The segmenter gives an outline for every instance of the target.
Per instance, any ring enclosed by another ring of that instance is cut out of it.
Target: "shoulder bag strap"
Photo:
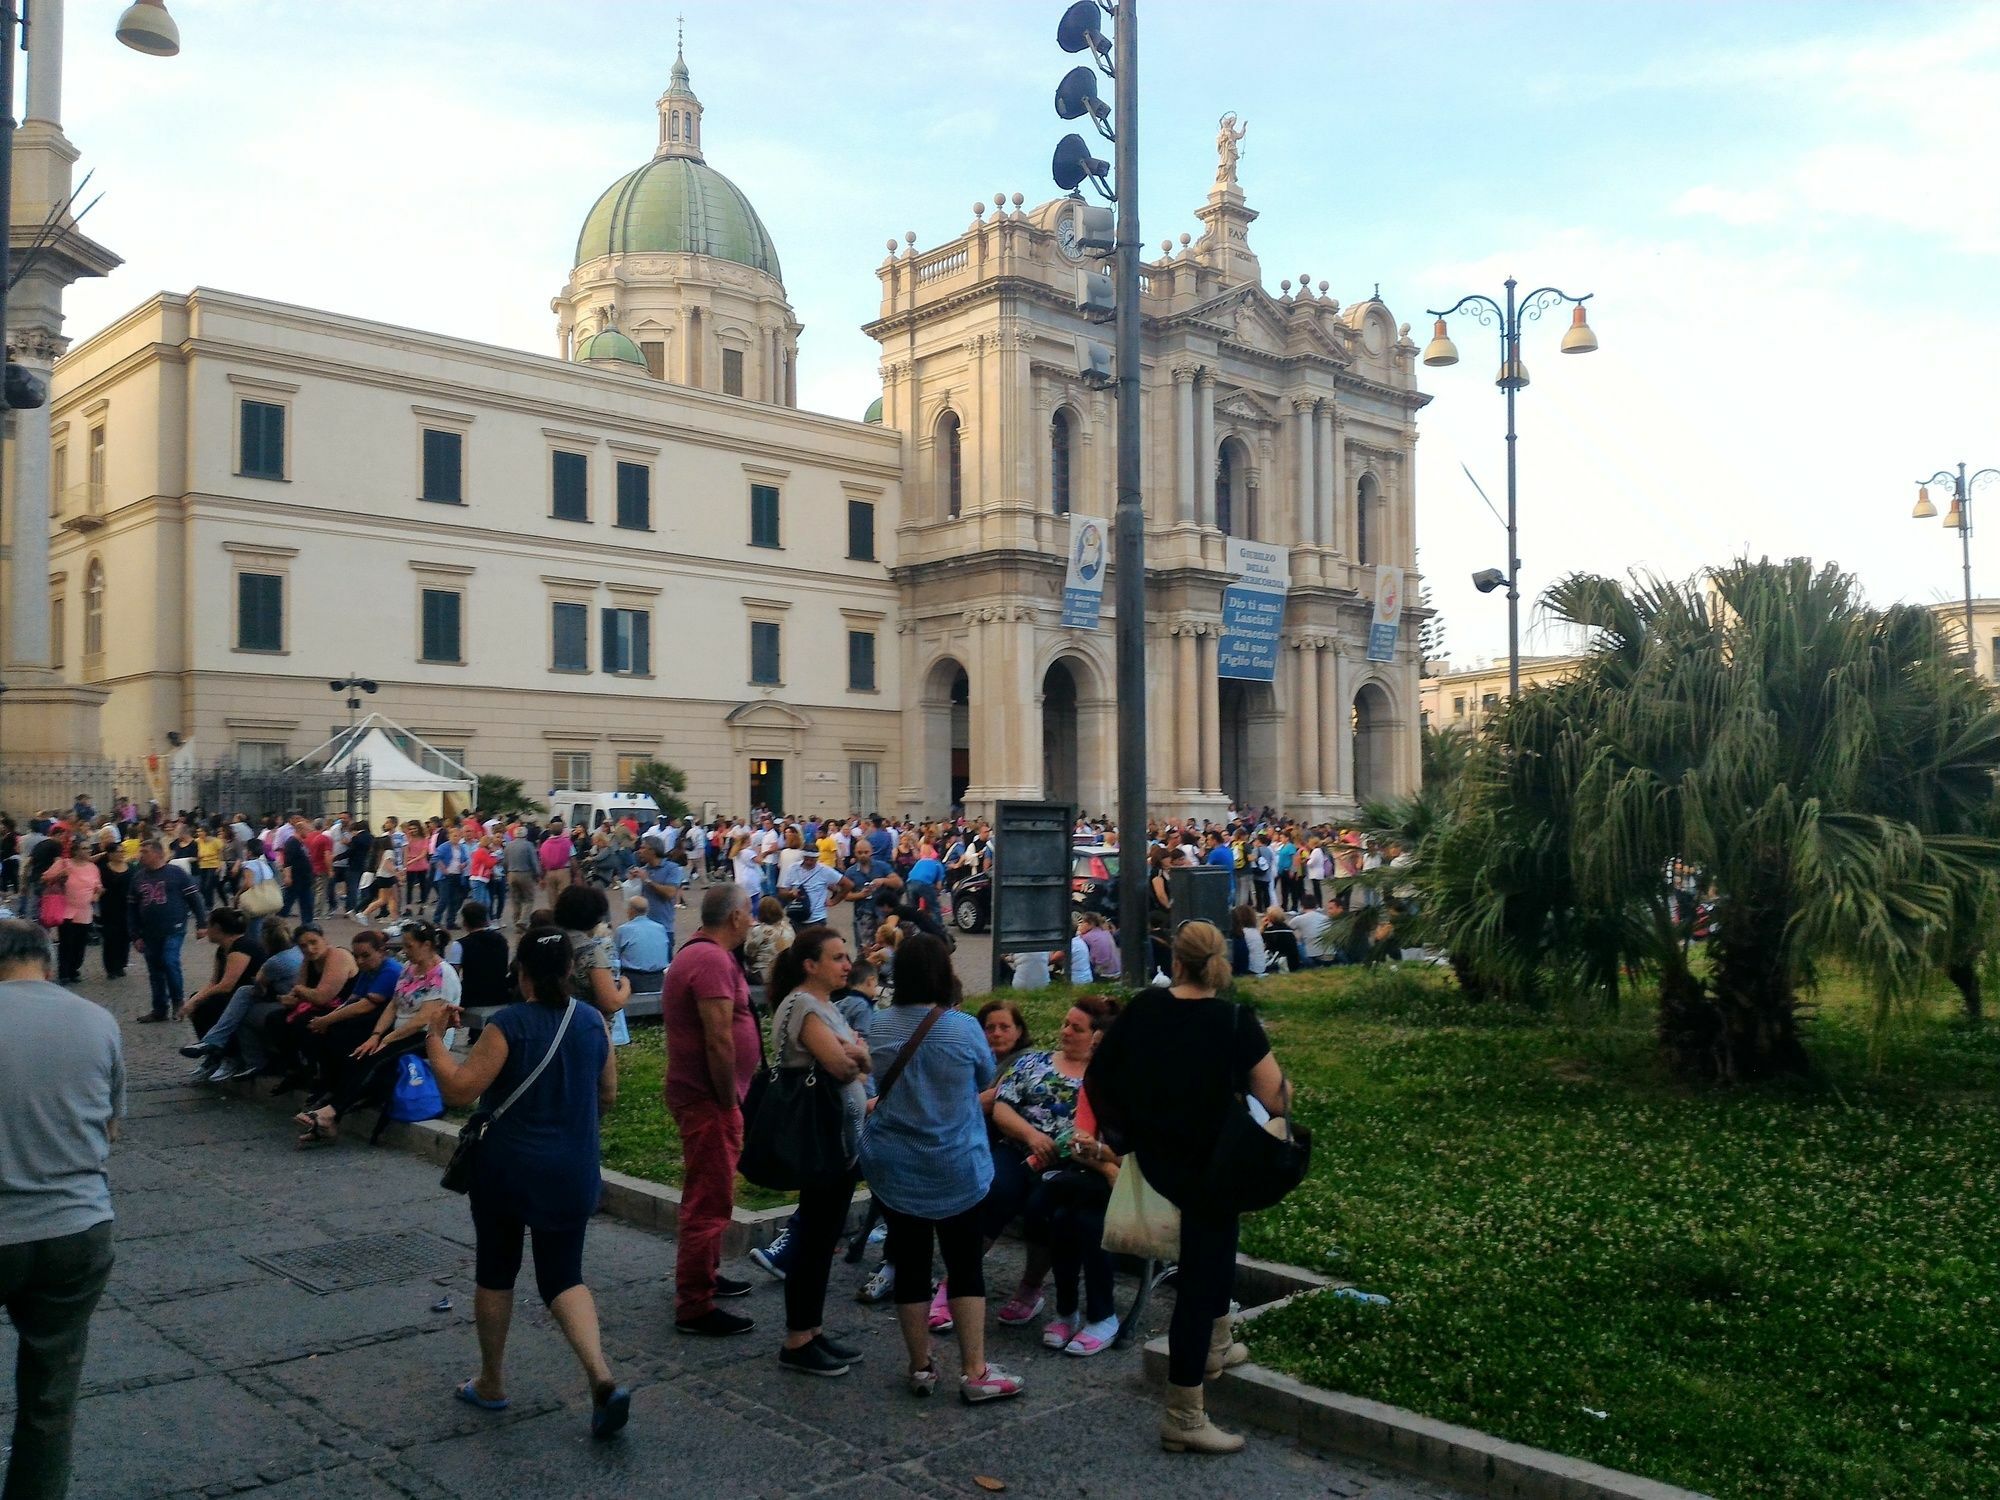
[[[885,1103],[911,1057],[944,1012],[944,1007],[933,1005],[899,1051],[890,1068],[878,1086],[876,1101],[878,1109]]]
[[[525,1094],[549,1065],[558,1051],[578,1002],[572,999],[545,1054],[523,1082],[493,1111],[492,1119],[497,1121],[507,1110]]]

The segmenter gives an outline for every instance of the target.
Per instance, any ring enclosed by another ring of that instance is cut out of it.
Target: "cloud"
[[[1698,185],[1682,192],[1673,202],[1672,212],[1681,216],[1716,218],[1727,224],[1738,227],[1774,223],[1779,217],[1779,205],[1770,190],[1745,190],[1722,187],[1711,183]]]

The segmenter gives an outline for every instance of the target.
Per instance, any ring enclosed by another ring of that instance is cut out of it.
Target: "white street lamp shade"
[[[181,50],[177,25],[167,11],[163,0],[134,0],[119,19],[115,35],[120,42],[138,51],[157,56],[175,56]]]
[[[1442,367],[1457,364],[1459,357],[1455,345],[1449,337],[1445,320],[1439,317],[1435,324],[1434,336],[1423,353],[1422,362],[1429,367]]]
[[[1921,520],[1937,518],[1938,513],[1928,494],[1927,486],[1920,486],[1918,499],[1912,513],[1912,518]]]

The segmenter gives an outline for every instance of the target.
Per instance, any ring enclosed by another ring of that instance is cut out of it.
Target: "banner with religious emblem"
[[[1365,659],[1376,662],[1388,662],[1393,660],[1400,630],[1400,621],[1403,604],[1403,576],[1401,568],[1393,565],[1379,565],[1376,571],[1373,615]]]
[[[1102,519],[1072,514],[1061,623],[1064,627],[1091,630],[1099,629],[1105,570],[1110,559],[1111,522]]]
[[[1217,652],[1218,676],[1224,678],[1267,683],[1275,681],[1284,611],[1289,584],[1287,548],[1233,538],[1227,541],[1226,567],[1236,578],[1225,590],[1222,603],[1223,621]]]

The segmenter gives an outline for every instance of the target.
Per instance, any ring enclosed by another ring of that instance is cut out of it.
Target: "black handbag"
[[[850,1169],[844,1146],[845,1109],[840,1086],[820,1078],[816,1063],[801,1067],[781,1067],[774,1064],[761,1067],[744,1100],[744,1143],[737,1169],[747,1181],[772,1191],[795,1191],[807,1185],[837,1178]],[[784,1017],[795,996],[781,1005],[773,1027],[783,1056]]]
[[[477,1155],[490,1126],[527,1092],[556,1055],[578,1004],[572,998],[546,1053],[530,1073],[496,1109],[474,1113],[462,1127],[451,1157],[440,1179],[441,1187],[456,1193],[467,1193],[472,1185]]]
[[[1217,1137],[1200,1193],[1205,1207],[1227,1214],[1254,1212],[1274,1206],[1300,1184],[1310,1166],[1311,1132],[1292,1122],[1290,1083],[1281,1085],[1286,1111],[1263,1125],[1250,1113],[1246,1078],[1244,1088],[1235,1094]],[[1246,1008],[1236,1006],[1235,1026],[1240,1030]]]

